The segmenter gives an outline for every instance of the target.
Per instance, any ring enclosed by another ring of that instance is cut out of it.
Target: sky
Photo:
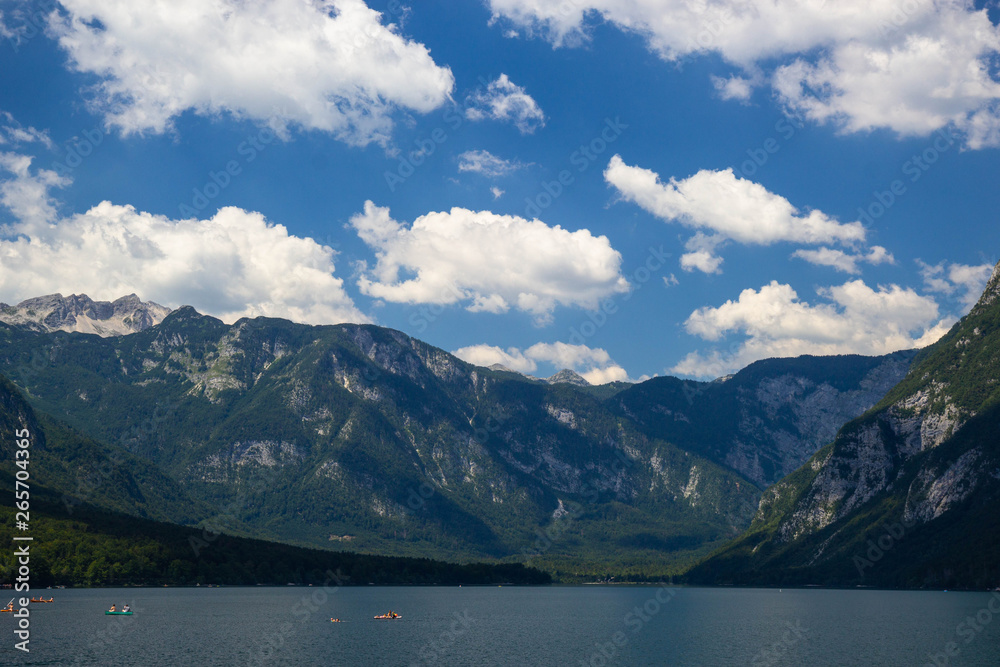
[[[385,0],[0,0],[0,301],[10,304],[54,292],[110,300],[132,293],[169,307],[188,305],[228,322],[263,315],[312,324],[367,322],[397,329],[480,365],[500,364],[541,378],[568,367],[595,383],[669,375],[708,379],[730,374],[759,359],[807,354],[883,354],[935,342],[976,301],[1000,254],[1000,32],[998,3],[949,0]]]

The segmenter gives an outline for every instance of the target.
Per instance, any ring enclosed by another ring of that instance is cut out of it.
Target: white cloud
[[[499,363],[515,371],[527,374],[537,372],[539,363],[549,363],[555,370],[568,369],[574,370],[592,384],[596,385],[619,381],[628,381],[628,373],[614,361],[604,349],[557,342],[555,343],[537,343],[524,350],[513,347],[504,350],[498,347],[483,344],[465,347],[455,351],[454,354],[467,362],[486,367]]]
[[[0,157],[0,174],[5,172],[11,176],[0,181],[0,203],[11,211],[15,217],[25,225],[38,225],[53,221],[57,216],[57,203],[49,194],[50,188],[63,187],[71,183],[68,178],[59,176],[56,172],[44,169],[31,170],[32,157],[12,152],[1,152]]]
[[[499,199],[505,192],[505,191],[496,186],[490,188],[491,193],[493,196],[494,200]]]
[[[334,277],[334,252],[310,239],[291,236],[285,227],[268,222],[263,215],[232,207],[223,208],[208,220],[173,220],[104,201],[82,214],[60,218],[49,195],[48,186],[66,184],[51,172],[30,170],[30,157],[7,154],[0,161],[0,168],[12,175],[0,184],[4,204],[16,217],[0,237],[0,300],[12,302],[50,293],[86,293],[94,299],[111,300],[130,293],[170,306],[189,305],[230,322],[244,316],[263,315],[316,324],[368,321],[343,290],[341,279]]]
[[[748,101],[757,82],[753,79],[733,75],[727,78],[713,76],[712,81],[714,86],[723,100],[729,100]]]
[[[466,117],[473,121],[489,119],[505,122],[512,122],[522,134],[531,134],[537,129],[545,126],[545,116],[538,104],[523,88],[513,83],[506,74],[501,74],[498,78],[487,85],[486,90],[478,90],[466,100]]]
[[[515,160],[506,160],[496,156],[485,150],[470,150],[459,155],[459,171],[478,173],[488,177],[500,177],[522,168],[524,165]]]
[[[970,309],[978,300],[984,290],[994,268],[992,264],[968,265],[953,263],[946,267],[944,262],[932,265],[916,260],[921,268],[921,272],[926,288],[930,291],[947,295],[952,295],[957,293],[965,310]]]
[[[541,35],[557,46],[573,46],[587,41],[594,25],[602,21],[644,38],[652,51],[672,63],[714,52],[746,74],[714,78],[721,95],[727,99],[747,100],[755,86],[768,80],[781,101],[815,121],[834,123],[848,133],[886,127],[902,135],[924,135],[950,124],[965,132],[968,145],[975,148],[1000,143],[1000,87],[991,64],[1000,49],[1000,32],[989,20],[986,9],[976,10],[968,0],[774,0],[767,2],[740,0],[579,0],[546,3],[535,0],[489,0],[494,22],[503,21],[531,34]]]
[[[371,271],[364,265],[358,284],[364,294],[391,302],[448,304],[465,303],[468,310],[498,313],[514,308],[531,313],[540,325],[548,322],[556,305],[595,308],[601,299],[630,289],[621,272],[621,256],[604,236],[593,236],[586,228],[573,233],[558,226],[550,227],[541,221],[460,208],[421,215],[408,227],[390,218],[389,210],[367,201],[362,212],[352,217],[350,223],[364,242],[376,251],[377,263]]]
[[[50,149],[55,149],[54,144],[46,131],[40,131],[32,127],[25,127],[20,123],[8,112],[0,112],[0,145],[9,145],[13,147],[17,147],[23,144],[40,143]]]
[[[682,269],[688,272],[699,270],[707,274],[721,273],[721,266],[724,260],[716,254],[716,249],[725,243],[725,238],[720,235],[707,235],[702,232],[698,232],[685,243],[686,252],[680,257],[680,264]]]
[[[731,300],[718,307],[705,307],[694,311],[685,323],[686,332],[714,342],[734,333],[747,337],[726,351],[712,350],[707,353],[695,352],[686,356],[671,372],[702,377],[723,375],[737,370],[759,359],[811,355],[855,354],[878,355],[898,350],[926,346],[947,332],[953,320],[939,318],[938,304],[932,299],[896,285],[872,289],[859,279],[842,285],[817,290],[818,296],[827,302],[813,305],[801,300],[791,286],[773,281],[759,290],[745,289],[736,301]]]
[[[989,59],[996,58],[1000,37],[983,12],[975,15],[952,3],[944,2],[934,17],[910,24],[904,38],[884,40],[858,40],[836,45],[815,64],[800,59],[776,69],[773,82],[780,100],[793,109],[818,122],[832,122],[849,133],[887,127],[904,136],[923,136],[950,124],[964,130],[971,148],[997,143],[992,129],[983,127],[983,120],[997,121],[997,106],[1000,101],[1000,84],[991,77]]]
[[[707,274],[721,273],[721,265],[724,261],[721,257],[714,255],[709,251],[705,250],[699,250],[692,252],[686,253],[681,256],[680,262],[682,269],[689,272],[699,270]]]
[[[72,68],[99,77],[94,103],[109,123],[127,133],[168,131],[176,117],[189,110],[208,117],[224,113],[278,126],[272,129],[282,132],[286,123],[327,132],[352,144],[387,141],[392,129],[392,114],[399,107],[426,114],[448,100],[454,80],[450,69],[436,66],[425,46],[400,36],[395,25],[382,25],[380,15],[361,0],[266,0],[258,3],[227,0],[61,0],[65,13],[52,13],[49,29],[69,55]]]
[[[681,259],[681,266],[687,270],[699,269],[707,273],[719,272],[722,261],[714,252],[726,239],[745,244],[769,245],[777,242],[820,243],[853,243],[865,241],[865,229],[860,222],[841,223],[818,210],[802,212],[781,196],[770,192],[761,185],[736,176],[731,169],[719,171],[703,170],[684,180],[672,179],[665,184],[654,171],[626,164],[618,154],[611,158],[604,175],[607,182],[616,188],[623,199],[634,203],[653,215],[667,221],[677,222],[700,231],[686,243],[688,252]]]
[[[841,250],[822,247],[814,250],[800,249],[793,253],[792,257],[801,258],[812,264],[831,267],[846,273],[859,274],[861,270],[858,263],[862,262],[875,265],[884,263],[895,264],[895,258],[883,246],[872,246],[867,254],[860,253],[850,254]]]
[[[469,363],[487,368],[495,364],[500,364],[514,371],[526,374],[534,373],[538,366],[536,361],[528,357],[518,348],[509,348],[505,350],[499,347],[481,344],[461,348],[452,352],[455,356]]]
[[[606,180],[617,189],[623,198],[636,204],[650,213],[667,221],[676,221],[693,228],[710,231],[740,243],[766,245],[781,241],[808,243],[851,242],[864,240],[865,232],[861,222],[841,223],[815,209],[804,215],[786,199],[768,191],[760,184],[735,176],[732,169],[719,171],[703,170],[684,180],[673,179],[664,184],[654,171],[627,165],[618,154],[611,158],[605,173]]]

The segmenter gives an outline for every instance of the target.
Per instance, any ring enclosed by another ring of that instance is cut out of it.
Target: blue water
[[[3,636],[0,663],[43,665],[507,665],[840,665],[1000,665],[1000,597],[985,593],[729,589],[581,586],[530,588],[508,587],[342,587],[51,590],[56,603],[31,606],[30,655],[14,650],[13,615],[0,614]],[[107,617],[103,610],[127,600],[136,609],[133,617]],[[391,609],[403,616],[397,621],[375,621],[372,616]]]

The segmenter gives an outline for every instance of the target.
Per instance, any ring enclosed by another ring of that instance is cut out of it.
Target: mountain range
[[[100,305],[84,296],[43,297],[0,309],[0,373],[10,378],[8,394],[23,393],[53,445],[37,474],[61,495],[67,513],[81,505],[237,535],[327,549],[462,561],[484,559],[534,564],[566,580],[616,574],[638,579],[683,574],[698,582],[926,585],[985,581],[996,574],[989,563],[957,564],[951,543],[937,544],[938,531],[968,529],[972,519],[988,528],[956,542],[973,554],[993,554],[997,532],[988,519],[1000,477],[996,456],[995,419],[1000,279],[996,271],[980,303],[940,342],[920,352],[903,351],[879,357],[846,356],[764,360],[712,383],[661,377],[640,383],[591,386],[564,371],[545,382],[503,369],[477,367],[400,332],[371,325],[308,326],[269,318],[243,319],[229,325],[185,306],[171,311],[133,296]],[[884,528],[898,533],[898,522],[907,536],[865,568],[852,559]]]
[[[994,587],[1000,580],[1000,268],[998,264],[978,304],[937,343],[920,352],[907,376],[870,410],[843,426],[832,443],[819,450],[804,466],[765,491],[751,528],[742,538],[722,550],[690,573],[693,581],[743,584],[780,583],[926,587]]]

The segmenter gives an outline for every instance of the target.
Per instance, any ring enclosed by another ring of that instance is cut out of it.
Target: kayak
[[[395,620],[403,617],[400,615],[388,616],[390,615],[379,615],[374,617],[375,620]]]
[[[124,612],[122,611],[105,611],[106,616],[107,615],[131,615],[134,613],[131,611]]]

